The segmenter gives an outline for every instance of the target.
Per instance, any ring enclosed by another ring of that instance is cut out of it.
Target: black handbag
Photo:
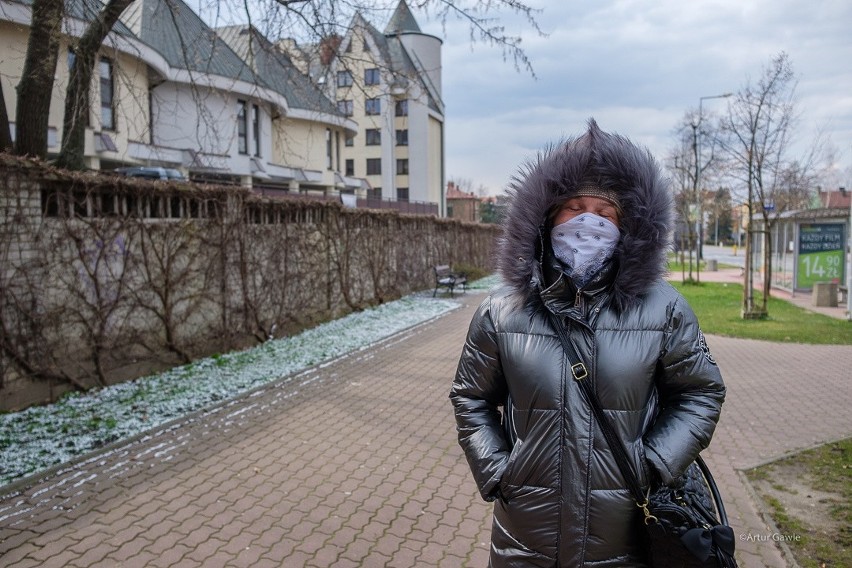
[[[579,357],[564,328],[555,316],[551,315],[551,320],[571,365],[572,374],[588,401],[619,468],[637,504],[644,516],[650,566],[657,568],[736,568],[734,533],[728,523],[720,492],[704,460],[699,455],[672,487],[663,485],[644,494],[637,476],[631,467],[627,452],[604,412],[588,377],[588,371]]]
[[[728,526],[726,514],[716,485],[704,460],[699,455],[680,480],[680,487],[675,488],[663,486],[648,494],[645,522],[652,566],[681,567],[710,567],[733,568],[737,566],[734,555],[735,543],[733,530]],[[713,500],[708,502],[706,494],[709,489]]]

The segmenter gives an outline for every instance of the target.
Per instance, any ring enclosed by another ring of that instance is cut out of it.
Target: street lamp
[[[695,155],[696,153],[695,176],[696,196],[698,208],[698,257],[699,263],[703,258],[703,227],[704,223],[703,200],[700,178],[701,174],[701,133],[700,129],[703,118],[703,101],[710,99],[728,98],[734,94],[729,92],[724,94],[708,96],[703,96],[699,98],[699,114],[696,126]]]
[[[852,197],[850,197],[849,225],[847,231],[847,246],[846,277],[847,281],[846,286],[847,314],[847,320],[852,322],[852,294],[849,293],[852,292]],[[849,196],[850,194],[845,187],[840,187],[839,190],[844,197]]]

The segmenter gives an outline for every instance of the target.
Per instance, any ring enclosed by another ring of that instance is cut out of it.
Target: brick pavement
[[[222,407],[88,460],[0,500],[0,566],[12,568],[32,566],[234,566],[337,567],[486,566],[491,507],[480,501],[455,438],[454,423],[447,394],[470,316],[482,295],[467,294],[463,308],[354,355],[265,388]],[[707,455],[725,495],[731,521],[738,534],[764,535],[770,530],[761,519],[739,471],[799,449],[852,434],[850,419],[852,347],[786,345],[712,337],[708,339],[730,387],[720,427]],[[772,542],[739,542],[742,568],[787,566],[781,552]]]

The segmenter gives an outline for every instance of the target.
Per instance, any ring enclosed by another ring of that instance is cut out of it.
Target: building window
[[[348,176],[354,176],[354,159],[346,159],[345,162],[345,175]]]
[[[353,77],[351,72],[347,70],[342,71],[337,71],[337,87],[347,87],[352,86],[353,82]]]
[[[338,107],[338,111],[342,114],[346,116],[352,116],[354,108],[352,100],[339,100],[337,103]]]
[[[326,142],[327,164],[327,168],[332,170],[333,162],[333,158],[332,153],[333,149],[332,142],[331,130],[326,128]]]
[[[408,129],[397,129],[396,132],[396,146],[408,146]]]
[[[405,187],[400,187],[396,189],[397,193],[397,201],[403,201],[407,202],[409,199],[409,188]]]
[[[252,105],[252,120],[253,150],[254,156],[259,157],[261,156],[260,138],[260,110],[258,105]]]
[[[364,81],[365,85],[378,85],[380,82],[380,73],[378,68],[371,68],[369,69],[365,69],[364,74]]]
[[[381,106],[379,98],[370,98],[365,100],[365,115],[379,115],[381,111]]]
[[[395,106],[395,116],[408,116],[408,99],[403,99],[396,101]]]
[[[113,101],[114,99],[114,89],[113,66],[112,61],[106,58],[101,58],[99,62],[100,88],[101,110],[101,128],[105,130],[115,130],[114,113]]]
[[[409,163],[408,159],[396,159],[396,175],[408,175],[409,171]]]
[[[238,127],[238,150],[239,154],[248,154],[247,121],[247,105],[246,101],[238,100],[237,129]]]
[[[365,144],[368,146],[381,145],[381,131],[378,129],[367,129],[365,132],[366,140]]]
[[[382,192],[381,187],[374,187],[376,188],[371,188],[367,190],[367,199],[382,200]]]
[[[335,170],[340,172],[340,160],[341,156],[340,139],[340,133],[336,131],[334,135],[335,141]]]
[[[345,146],[348,147],[353,147],[354,145],[354,136],[346,136],[345,141]]]
[[[381,159],[377,158],[368,158],[366,161],[366,175],[381,175]]]

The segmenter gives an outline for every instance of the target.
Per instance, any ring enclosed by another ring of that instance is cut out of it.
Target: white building
[[[251,28],[226,29],[218,36],[182,0],[137,0],[129,6],[101,49],[92,88],[92,104],[86,132],[85,161],[93,169],[109,169],[129,165],[154,165],[181,169],[193,179],[280,188],[290,191],[356,189],[366,183],[342,175],[341,145],[358,130],[355,122],[338,112],[335,104],[296,70],[286,57],[269,48],[247,62],[240,57],[249,41],[268,47],[272,45]],[[31,17],[31,1],[0,0],[0,78],[10,118],[16,116],[16,86],[22,74]],[[64,101],[73,47],[91,17],[78,2],[69,2],[49,119],[49,155],[57,155],[62,134]]]
[[[384,32],[380,32],[359,14],[355,15],[344,37],[328,38],[325,43],[303,51],[302,69],[336,101],[340,112],[354,119],[359,126],[357,135],[346,140],[343,152],[345,174],[369,180],[371,198],[399,201],[436,203],[441,216],[446,216],[444,145],[444,107],[441,95],[441,40],[421,31],[405,0],[401,0]],[[292,43],[283,48],[293,50]],[[329,52],[334,56],[325,61]]]

